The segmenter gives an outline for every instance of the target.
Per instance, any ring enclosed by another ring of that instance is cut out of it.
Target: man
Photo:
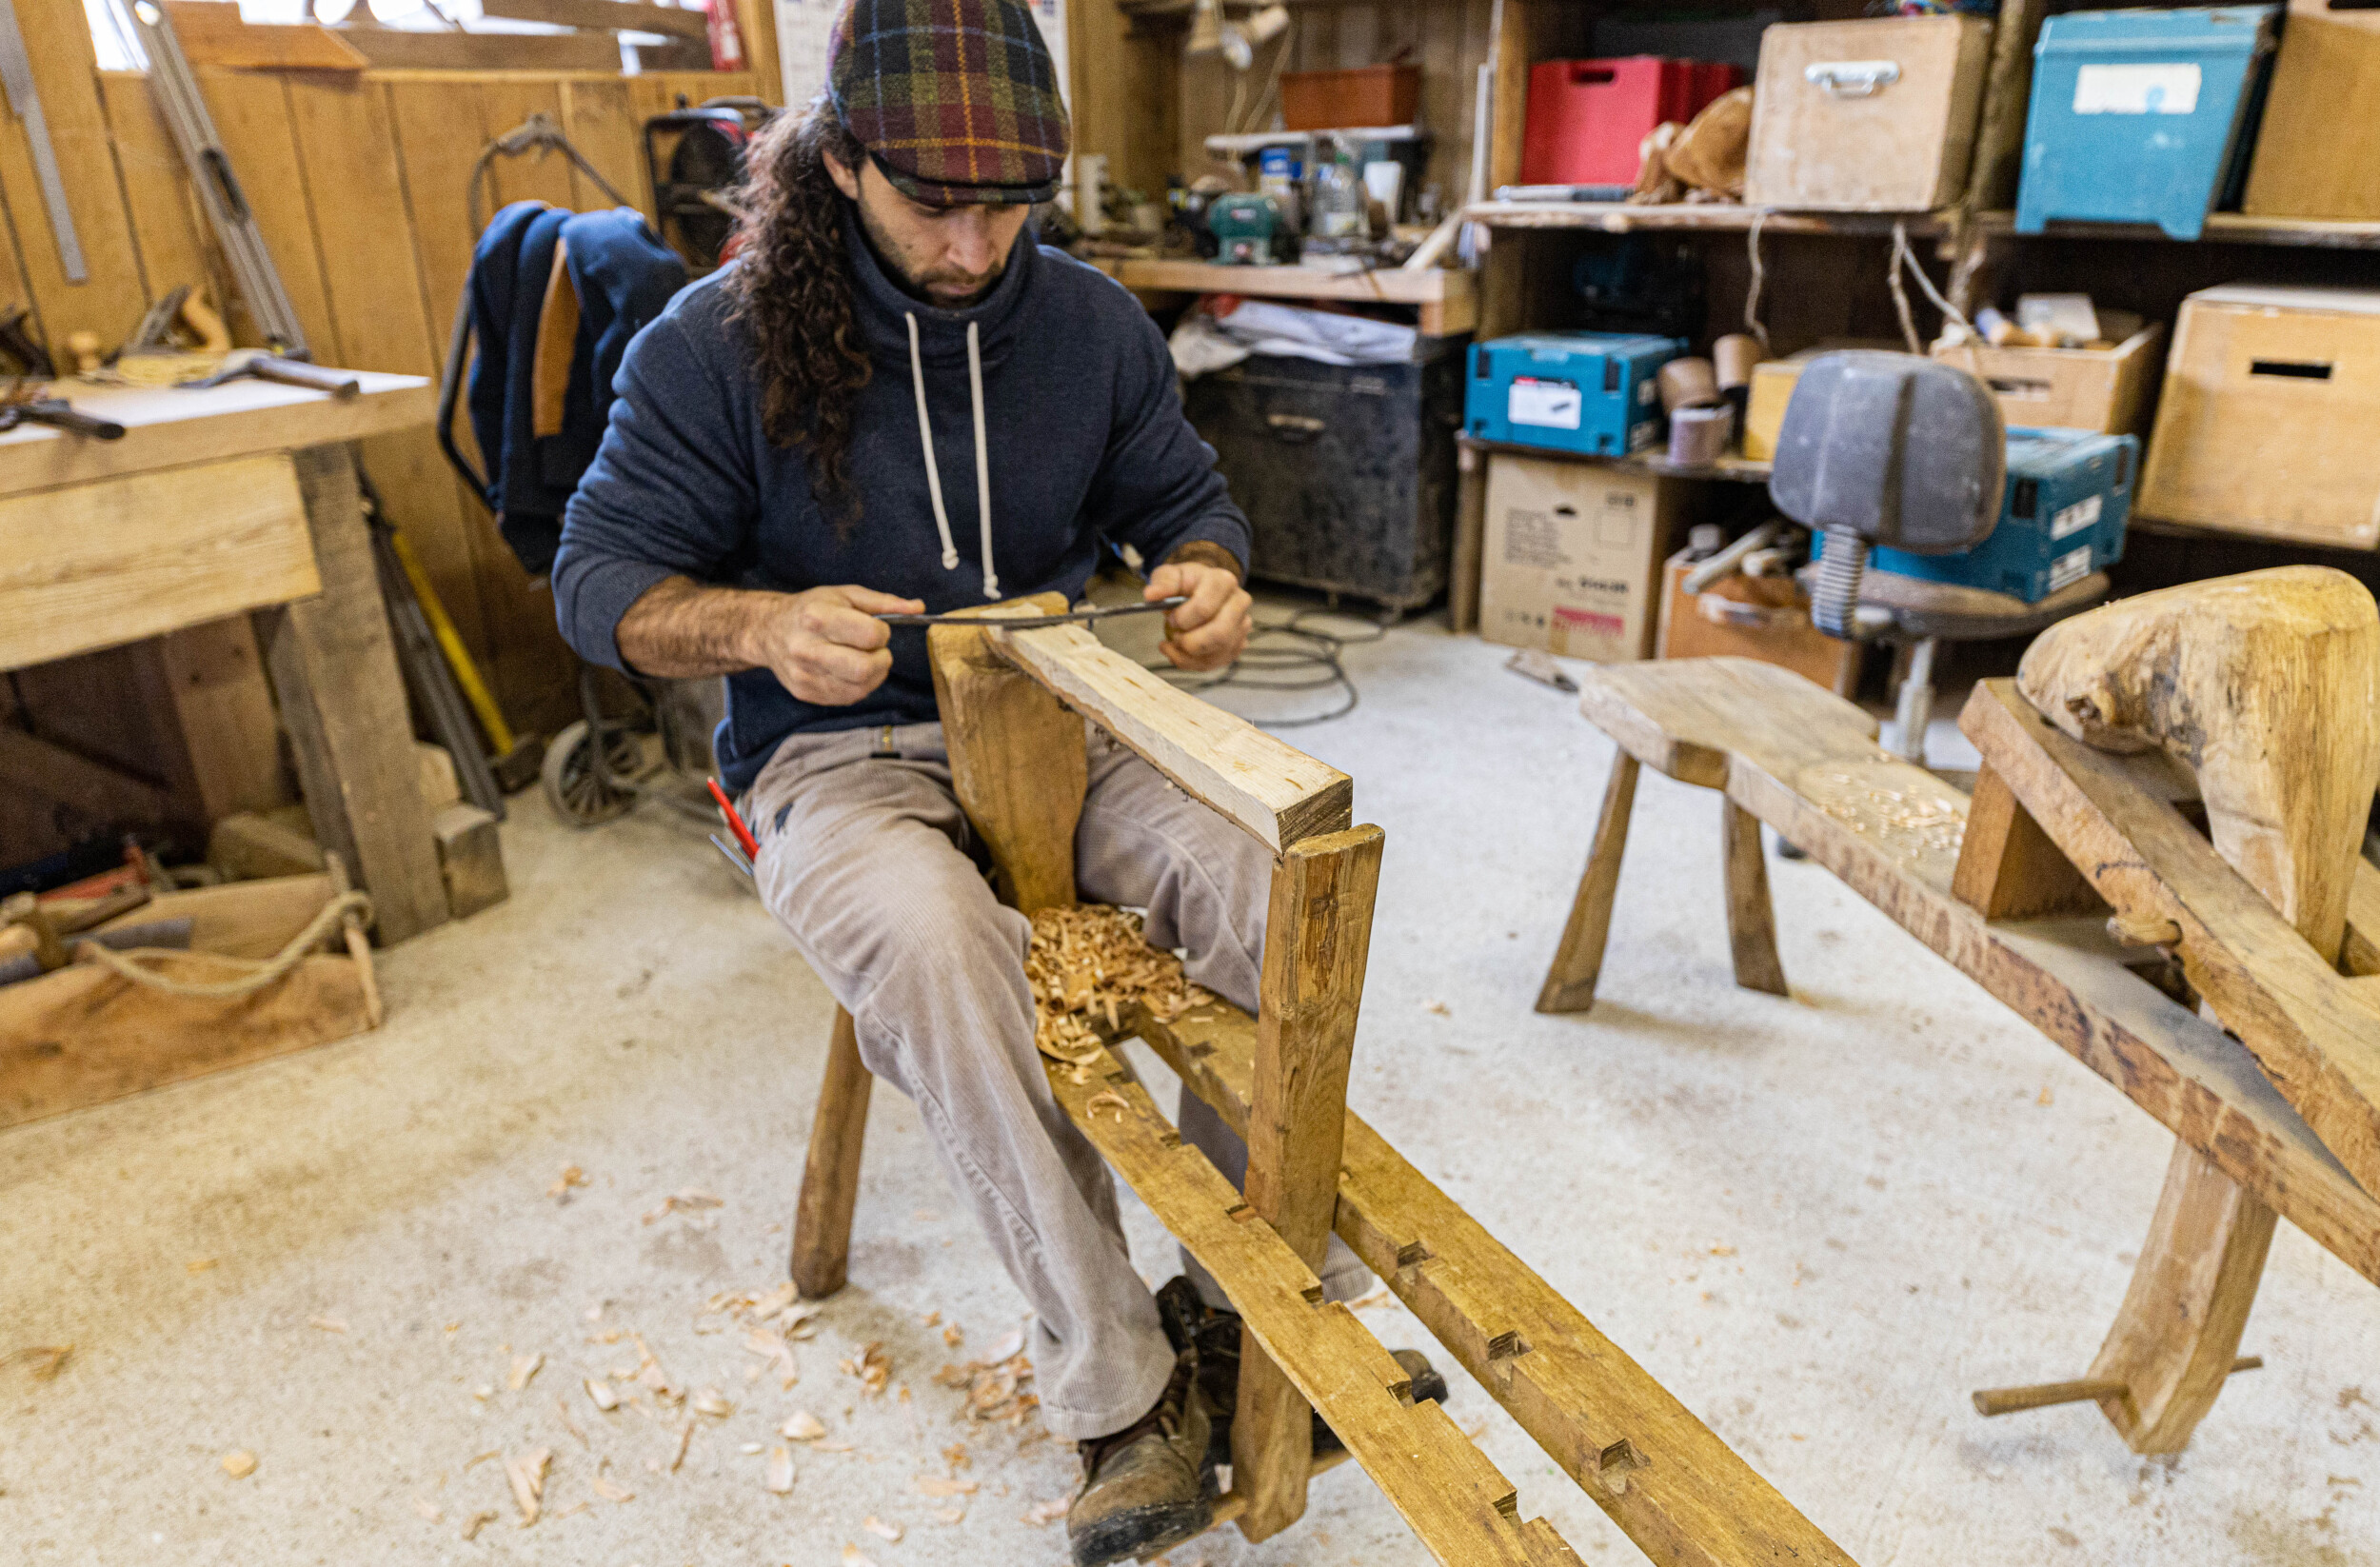
[[[627,351],[605,444],[569,506],[552,581],[564,633],[585,658],[656,677],[729,677],[719,764],[756,829],[761,896],[856,1023],[863,1061],[914,1100],[942,1162],[1036,1313],[1033,1352],[1045,1423],[1081,1444],[1085,1478],[1067,1522],[1077,1563],[1155,1553],[1208,1525],[1210,1401],[1127,1256],[1107,1169],[1048,1094],[1022,963],[1028,922],[995,901],[953,791],[921,629],[889,630],[875,614],[945,609],[1054,589],[1076,598],[1106,547],[1128,546],[1148,564],[1147,597],[1187,596],[1168,616],[1163,654],[1185,670],[1227,665],[1250,635],[1246,524],[1183,414],[1163,339],[1127,292],[1024,232],[1028,207],[1054,195],[1068,140],[1051,61],[1029,13],[1012,0],[853,0],[830,42],[829,89],[803,113],[781,116],[752,146],[739,262],[684,291]],[[1144,907],[1153,942],[1186,948],[1193,980],[1253,1008],[1271,863],[1260,848],[1128,753],[1096,737],[1076,855],[1084,900]],[[1168,1286],[1175,1338],[1237,1341],[1220,1292]],[[1239,1180],[1245,1149],[1186,1093],[1181,1131]],[[1354,1288],[1361,1267],[1340,1247],[1324,1272],[1335,1296]]]

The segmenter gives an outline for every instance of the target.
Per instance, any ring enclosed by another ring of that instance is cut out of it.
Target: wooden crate
[[[1859,671],[1860,644],[1827,636],[1809,622],[1806,596],[1792,577],[1749,578],[1735,573],[1713,585],[1703,596],[1686,593],[1682,583],[1694,565],[1682,552],[1670,557],[1665,566],[1656,657],[1664,660],[1739,655],[1789,669],[1839,695],[1847,695]],[[1698,599],[1711,596],[1741,607],[1742,613],[1716,620],[1704,612]]]
[[[2380,291],[2244,286],[2204,289],[2183,302],[2162,400],[2144,468],[2140,512],[2160,521],[2342,547],[2370,548],[2380,544],[2380,467],[2370,459],[2374,431],[2380,429]]]
[[[2243,203],[2245,213],[2259,216],[2336,220],[2380,220],[2380,118],[2370,107],[2380,100],[2380,10],[2333,9],[2324,0],[2291,0]]]
[[[1963,15],[1775,25],[1763,34],[1744,198],[1750,206],[1826,210],[1924,211],[1950,205],[1964,189],[1975,138],[1990,50],[1992,24]],[[1875,66],[1890,66],[1895,78],[1861,91]]]
[[[1980,343],[1936,348],[1932,357],[1971,371],[1992,386],[2010,426],[2072,428],[2115,434],[2146,434],[2150,392],[2164,356],[2165,327],[2155,322],[2112,348],[1993,347]]]

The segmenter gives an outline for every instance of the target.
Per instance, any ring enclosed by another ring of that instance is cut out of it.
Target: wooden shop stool
[[[1023,912],[1074,903],[1073,843],[1087,781],[1086,717],[1267,846],[1276,857],[1257,1015],[1217,1002],[1162,1023],[1141,1010],[1127,1024],[1248,1142],[1244,1195],[1177,1134],[1121,1058],[1102,1046],[1078,1066],[1044,1060],[1057,1103],[1219,1283],[1243,1319],[1242,1367],[1232,1436],[1233,1484],[1215,1510],[1256,1541],[1301,1517],[1312,1465],[1310,1409],[1321,1416],[1439,1562],[1555,1567],[1580,1559],[1543,1518],[1520,1521],[1515,1489],[1434,1402],[1415,1403],[1406,1373],[1343,1304],[1325,1301],[1314,1270],[1334,1229],[1608,1515],[1656,1561],[1701,1564],[1846,1563],[1851,1559],[1578,1312],[1344,1106],[1382,842],[1378,827],[1352,825],[1352,781],[1106,648],[1080,625],[1004,632],[1001,616],[1063,611],[1058,594],[982,609],[983,626],[937,625],[928,638],[957,796],[989,849],[1001,896]],[[793,1278],[805,1297],[824,1296],[843,1283],[869,1086],[849,1016],[838,1014],[797,1213]]]

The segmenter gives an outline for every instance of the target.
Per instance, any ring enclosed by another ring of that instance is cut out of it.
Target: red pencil
[[[748,860],[756,860],[759,850],[755,837],[740,816],[715,778],[709,778],[704,781],[711,795]]]

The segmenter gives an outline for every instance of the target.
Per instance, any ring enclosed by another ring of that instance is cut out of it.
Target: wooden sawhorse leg
[[[854,1022],[848,1011],[837,1007],[826,1069],[817,1107],[796,1209],[790,1277],[803,1298],[814,1299],[830,1295],[843,1287],[872,1079],[859,1055]]]
[[[1782,997],[1790,994],[1775,946],[1773,906],[1765,869],[1759,819],[1721,794],[1726,916],[1734,972],[1738,986]]]
[[[1605,948],[1639,767],[1638,760],[1624,750],[1616,753],[1586,865],[1557,950],[1536,1004],[1537,1012],[1553,1014],[1584,1010],[1592,1005]]]

